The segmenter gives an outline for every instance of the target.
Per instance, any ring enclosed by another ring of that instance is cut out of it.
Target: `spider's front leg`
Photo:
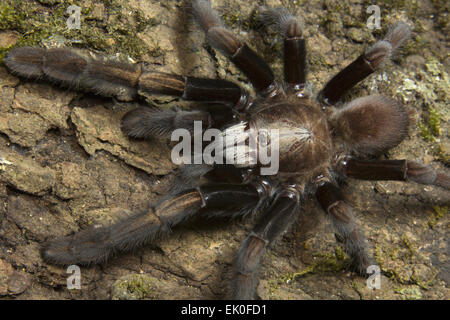
[[[235,110],[239,111],[245,108],[251,104],[251,99],[247,91],[246,91],[239,86],[229,81],[218,79],[207,79],[156,72],[148,71],[144,71],[139,80],[139,93],[144,94],[159,95],[167,95],[179,97],[184,100],[211,103],[216,103],[230,107]],[[135,138],[148,138],[156,135],[169,138],[174,130],[181,128],[187,129],[192,132],[194,131],[194,121],[201,121],[203,128],[207,128],[220,126],[221,123],[233,120],[233,115],[230,109],[226,107],[226,113],[222,112],[219,108],[214,108],[214,112],[210,112],[198,110],[163,110],[155,108],[139,107],[128,112],[122,119],[122,130],[129,136]]]
[[[265,211],[252,231],[244,241],[239,251],[235,262],[232,283],[232,298],[242,300],[255,299],[257,286],[259,282],[259,265],[267,247],[271,244],[294,222],[299,206],[299,195],[297,191],[288,187],[287,189],[282,189],[270,207]]]
[[[214,102],[226,104],[239,108],[245,107],[248,102],[248,93],[239,86],[226,80],[197,78],[153,71],[141,63],[133,64],[110,60],[84,53],[68,48],[56,48],[46,49],[35,47],[21,47],[10,50],[4,59],[4,63],[11,73],[26,78],[47,80],[58,83],[70,88],[83,89],[106,96],[132,98],[141,93],[155,94],[176,96],[186,100],[193,101]]]
[[[263,59],[259,56],[243,42],[227,29],[223,27],[222,23],[216,12],[212,9],[209,1],[205,0],[192,0],[192,6],[193,12],[198,22],[204,30],[211,45],[215,48],[219,50],[224,54],[243,72],[253,85],[258,94],[265,96],[271,96],[276,94],[278,87],[275,81],[274,75],[270,67],[265,63]]]
[[[109,60],[93,56],[68,48],[58,48],[46,49],[34,47],[19,47],[10,51],[4,59],[4,63],[11,73],[27,78],[47,80],[70,88],[81,89],[105,96],[113,96],[120,100],[130,100],[138,95],[166,95],[175,96],[188,101],[199,101],[209,103],[217,103],[228,106],[236,110],[245,109],[251,102],[249,93],[233,82],[217,79],[206,79],[152,71],[145,64],[132,64]],[[196,110],[188,111],[160,110],[156,108],[139,107],[126,114],[122,122],[122,129],[128,135],[134,138],[147,138],[151,136],[158,136],[169,137],[173,130],[180,128],[184,128],[192,131],[194,121],[201,121],[204,127],[216,126],[218,122],[224,122],[220,117],[221,112],[214,112],[213,118],[209,112]],[[227,112],[225,116],[226,120],[232,117],[231,112]]]
[[[347,91],[359,82],[364,79],[378,69],[383,62],[391,56],[394,50],[401,46],[403,42],[409,38],[410,34],[410,27],[405,23],[399,23],[390,30],[383,40],[379,41],[376,43],[349,65],[332,78],[324,87],[319,94],[318,98],[320,102],[326,105],[335,105]]]
[[[127,251],[154,240],[169,233],[172,228],[191,218],[196,214],[201,214],[207,217],[231,217],[244,216],[254,211],[262,205],[268,196],[269,190],[264,182],[255,182],[247,185],[237,185],[227,184],[206,186],[182,191],[173,196],[167,197],[145,211],[131,216],[110,226],[100,227],[95,226],[65,237],[46,242],[41,249],[41,253],[44,260],[52,264],[65,265],[76,264],[87,265],[105,262],[109,258],[116,253]]]
[[[293,16],[286,8],[277,8],[263,11],[261,14],[261,20],[266,24],[272,24],[276,26],[278,32],[284,36],[284,48],[283,52],[284,68],[284,80],[288,90],[296,92],[301,95],[306,83],[306,42],[303,36],[301,25],[297,17]]]

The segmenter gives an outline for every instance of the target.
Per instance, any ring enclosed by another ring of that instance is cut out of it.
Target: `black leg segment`
[[[410,35],[410,27],[405,23],[398,23],[388,33],[383,40],[376,43],[365,53],[360,56],[353,62],[341,71],[328,82],[319,94],[319,101],[325,105],[333,105],[339,101],[340,99],[347,91],[376,70],[383,62],[391,56],[393,51],[401,45]]]
[[[277,88],[272,70],[270,68],[264,61],[261,57],[260,57],[251,49],[245,44],[242,44],[236,52],[231,55],[230,59],[247,77],[260,95],[269,96],[273,94]]]
[[[300,21],[285,8],[276,8],[263,11],[260,16],[263,23],[270,25],[274,25],[277,30],[284,38],[284,77],[287,88],[289,90],[301,92],[305,85],[306,81],[306,42],[303,38],[303,34]]]
[[[253,211],[267,195],[264,190],[252,185],[221,185],[217,186],[208,186],[182,191],[175,195],[166,198],[147,210],[129,217],[110,226],[100,227],[94,226],[71,235],[46,242],[41,249],[41,253],[44,260],[53,264],[66,265],[74,264],[87,265],[100,263],[104,262],[113,255],[118,252],[128,251],[139,246],[152,241],[170,232],[171,229],[192,217],[202,209],[202,216],[213,217],[226,217],[233,218],[239,216],[244,216]]]
[[[265,211],[252,231],[243,243],[239,251],[235,262],[233,279],[232,280],[232,298],[242,300],[255,299],[256,290],[259,280],[258,272],[260,263],[267,247],[285,231],[295,220],[296,213],[299,206],[299,197],[297,191],[289,189],[281,191],[281,192],[270,207]]]
[[[158,94],[176,96],[188,101],[198,101],[212,103],[222,103],[238,109],[244,108],[248,104],[249,94],[239,86],[229,81],[218,79],[211,79],[199,78],[149,71],[145,71],[139,79],[138,90],[144,94]]]
[[[385,180],[412,181],[420,184],[431,185],[435,185],[445,189],[450,189],[450,176],[445,172],[434,170],[431,166],[408,160],[377,160],[373,161],[363,160],[359,160],[347,157],[340,160],[337,167],[339,173],[347,177],[365,180]]]
[[[344,94],[347,91],[359,82],[374,72],[374,68],[371,64],[366,57],[366,54],[363,54],[354,61],[330,80],[319,94],[319,100],[324,103],[332,105],[339,101],[339,100]]]
[[[238,109],[245,108],[249,102],[248,93],[239,86],[229,81],[217,79],[205,79],[152,71],[142,64],[133,64],[107,60],[99,57],[95,58],[69,48],[58,48],[46,49],[31,47],[21,47],[10,50],[4,60],[6,66],[13,73],[26,78],[41,79],[59,83],[65,86],[88,91],[107,96],[113,96],[121,100],[130,100],[138,94],[155,94],[176,96],[188,100],[225,104]]]
[[[306,61],[306,43],[305,39],[291,38],[287,38],[284,42],[284,75],[285,81],[289,89],[295,91],[301,91],[305,87],[306,81],[306,67],[305,69]]]
[[[335,185],[331,183],[325,183],[319,187],[316,193],[317,200],[324,210],[329,214],[336,231],[338,239],[342,241],[345,249],[351,258],[351,267],[357,272],[362,275],[366,274],[366,269],[369,265],[370,260],[368,255],[364,236],[361,232],[353,214],[352,209],[344,200],[341,190]]]
[[[246,76],[255,88],[258,94],[265,96],[270,96],[276,93],[277,87],[273,73],[269,66],[265,63],[263,59],[232,33],[223,26],[216,12],[212,9],[209,1],[205,0],[193,0],[192,5],[193,13],[197,21],[206,32],[208,40],[213,47],[219,50],[229,58]]]

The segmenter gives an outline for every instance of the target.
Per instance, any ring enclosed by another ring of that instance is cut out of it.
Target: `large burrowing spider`
[[[210,44],[230,59],[247,77],[258,94],[255,98],[237,84],[225,80],[197,78],[151,71],[145,64],[127,64],[92,57],[67,48],[45,49],[34,47],[21,47],[10,51],[4,61],[11,73],[28,78],[43,79],[71,87],[80,88],[107,96],[135,96],[141,93],[171,95],[187,100],[213,104],[208,110],[175,111],[143,106],[129,112],[122,120],[122,130],[132,138],[167,137],[178,127],[193,131],[194,121],[201,121],[204,128],[221,128],[226,134],[240,126],[257,132],[274,129],[279,130],[279,173],[271,176],[260,175],[261,165],[226,166],[210,165],[187,166],[180,178],[176,189],[146,211],[136,214],[108,227],[90,228],[63,238],[48,241],[42,247],[42,255],[46,262],[60,265],[79,264],[88,265],[103,262],[116,253],[126,251],[149,242],[167,233],[174,227],[197,215],[208,217],[240,217],[259,214],[258,221],[241,246],[234,264],[232,284],[232,297],[238,299],[255,299],[260,261],[265,251],[294,221],[301,205],[307,195],[315,195],[319,204],[329,215],[338,235],[351,259],[353,269],[364,275],[370,262],[365,241],[350,207],[345,201],[338,183],[346,177],[367,180],[397,180],[438,186],[445,189],[450,187],[449,175],[420,163],[407,160],[377,160],[376,156],[396,146],[405,138],[408,128],[407,111],[393,99],[379,95],[359,98],[345,105],[337,104],[345,92],[378,69],[409,36],[409,27],[403,23],[395,25],[388,34],[330,80],[319,93],[317,99],[312,99],[306,88],[305,59],[306,47],[299,21],[285,9],[270,9],[262,12],[262,20],[269,24],[274,24],[284,37],[284,82],[277,82],[269,66],[251,49],[223,26],[217,14],[206,0],[194,0],[191,5],[194,16],[206,33]],[[242,148],[237,157],[249,156],[249,148]],[[200,177],[209,178],[209,183],[199,183]],[[224,112],[222,107],[215,109],[217,104],[228,107]]]

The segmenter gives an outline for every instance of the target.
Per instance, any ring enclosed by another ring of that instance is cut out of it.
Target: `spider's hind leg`
[[[346,177],[364,180],[388,180],[413,182],[426,185],[434,185],[445,189],[450,190],[450,176],[446,171],[436,170],[432,167],[418,162],[406,160],[360,160],[349,157],[344,157],[338,162],[337,169],[338,173]]]
[[[234,272],[232,282],[232,298],[240,300],[256,299],[256,291],[259,281],[259,277],[258,273],[261,260],[268,246],[274,242],[277,238],[291,226],[295,219],[299,206],[299,196],[297,191],[289,189],[283,189],[268,209],[263,213],[255,227],[242,244],[237,256],[234,266]]]
[[[42,257],[45,261],[53,264],[64,265],[76,264],[87,265],[101,263],[105,261],[117,252],[129,251],[137,247],[168,234],[172,228],[183,223],[196,215],[204,217],[225,217],[234,218],[240,216],[245,216],[255,211],[258,207],[268,196],[267,189],[256,183],[255,184],[241,185],[223,184],[219,185],[201,186],[197,188],[181,191],[174,195],[171,194],[147,210],[130,216],[110,226],[100,227],[94,226],[71,235],[45,242],[41,250]]]
[[[361,275],[366,275],[367,269],[371,261],[367,251],[366,239],[360,230],[358,225],[352,212],[352,208],[345,202],[340,189],[335,185],[331,183],[326,183],[319,187],[316,193],[317,200],[322,207],[329,215],[337,233],[337,237],[343,244],[347,253],[351,256],[351,265],[352,269]]]

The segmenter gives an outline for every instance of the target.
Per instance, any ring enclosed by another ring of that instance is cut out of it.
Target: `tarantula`
[[[89,228],[65,237],[47,241],[42,247],[41,254],[46,262],[63,265],[76,264],[90,265],[103,262],[116,253],[129,250],[169,233],[172,228],[195,216],[206,217],[243,217],[259,213],[258,221],[241,246],[234,263],[232,283],[232,297],[238,299],[252,299],[256,297],[259,265],[267,248],[293,224],[303,201],[310,195],[314,195],[320,205],[329,215],[338,235],[351,259],[351,266],[362,275],[371,261],[365,239],[338,185],[346,177],[367,180],[398,180],[438,186],[446,189],[450,187],[450,176],[418,162],[403,160],[377,160],[376,156],[398,145],[407,135],[409,121],[406,110],[393,99],[378,95],[356,99],[345,105],[339,103],[344,94],[352,87],[378,69],[409,36],[409,27],[404,22],[392,27],[383,40],[376,43],[330,80],[319,93],[317,99],[313,99],[306,88],[306,46],[299,20],[285,9],[265,9],[262,15],[262,22],[275,25],[284,38],[284,83],[276,81],[272,70],[255,52],[223,26],[217,14],[207,0],[192,0],[192,11],[197,21],[206,33],[209,43],[230,59],[246,76],[255,89],[256,98],[238,85],[225,80],[197,78],[151,71],[146,64],[129,64],[97,58],[66,48],[45,49],[34,47],[22,47],[11,50],[3,61],[11,73],[28,78],[43,78],[66,86],[86,89],[105,96],[135,97],[140,94],[161,94],[209,104],[208,108],[188,111],[162,110],[148,106],[141,106],[127,113],[122,120],[122,130],[132,138],[168,137],[177,127],[193,131],[195,121],[201,121],[203,128],[219,128],[229,133],[239,126],[258,132],[279,129],[279,173],[269,176],[261,175],[262,165],[204,165],[185,166],[178,178],[175,190],[144,212],[140,212],[110,226]],[[247,155],[249,148],[242,148],[237,157]],[[262,147],[259,139],[256,147]]]

